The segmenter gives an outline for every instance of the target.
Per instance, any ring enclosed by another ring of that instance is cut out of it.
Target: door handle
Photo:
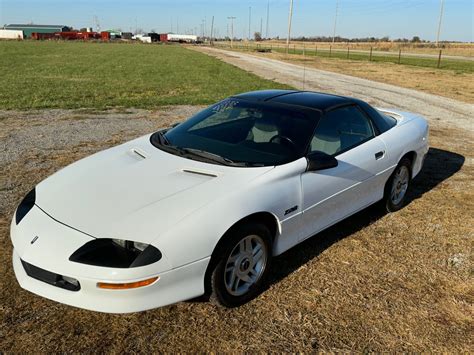
[[[385,151],[381,151],[376,153],[375,154],[375,159],[378,160],[382,158],[383,158],[383,157],[385,153]]]

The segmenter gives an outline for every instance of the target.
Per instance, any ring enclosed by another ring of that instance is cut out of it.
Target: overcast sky
[[[236,16],[234,32],[237,37],[248,36],[249,8],[251,6],[251,32],[260,31],[261,21],[264,36],[266,32],[267,0],[221,0],[217,1],[203,0],[71,0],[0,0],[0,24],[17,23],[62,24],[76,27],[93,27],[95,15],[103,30],[119,28],[125,31],[134,31],[136,26],[146,31],[166,32],[171,31],[202,33],[201,25],[205,22],[207,33],[210,33],[211,19],[215,15],[215,27],[219,36],[227,35],[228,16]],[[435,40],[440,8],[440,0],[339,0],[339,12],[337,24],[337,35],[345,37],[377,37],[388,36],[393,39],[402,37],[411,38],[416,35],[424,39]],[[294,12],[292,36],[332,36],[336,6],[336,0],[294,0]],[[445,0],[441,40],[473,41],[473,0]],[[289,0],[270,0],[269,33],[272,36],[286,37]]]

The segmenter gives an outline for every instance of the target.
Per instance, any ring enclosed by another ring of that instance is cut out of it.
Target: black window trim
[[[328,113],[341,109],[348,107],[354,107],[359,110],[368,121],[372,131],[372,136],[362,141],[355,145],[331,155],[331,156],[336,157],[339,155],[349,151],[375,138],[380,134],[374,123],[371,117],[356,103],[345,103],[340,105],[334,106],[329,109],[324,111],[323,115],[321,115],[319,120],[316,125],[311,137],[314,137],[320,123]],[[311,143],[312,138],[308,144],[305,156],[307,157],[310,153]]]

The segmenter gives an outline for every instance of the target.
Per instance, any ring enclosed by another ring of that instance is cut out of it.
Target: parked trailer
[[[198,37],[195,35],[172,34],[171,34],[167,34],[167,41],[173,42],[188,43],[194,43],[198,41]]]
[[[88,32],[70,31],[65,32],[45,33],[40,33],[34,32],[31,34],[31,38],[37,40],[45,40],[49,39],[64,40],[86,40],[97,39],[108,40],[110,37],[108,32],[100,32],[102,33],[94,32]]]
[[[152,43],[152,38],[148,36],[139,34],[134,36],[133,35],[132,39],[142,41],[140,42],[148,43]]]
[[[24,34],[22,30],[16,30],[0,29],[0,39],[22,39],[24,38]]]
[[[42,33],[34,32],[32,33],[31,34],[31,39],[38,40],[42,40],[55,39],[56,37],[55,33]]]

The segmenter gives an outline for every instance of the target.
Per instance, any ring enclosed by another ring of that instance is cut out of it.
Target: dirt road
[[[439,126],[456,127],[464,129],[474,130],[474,105],[469,104],[446,98],[396,86],[372,81],[341,74],[296,65],[268,58],[264,58],[245,53],[227,51],[219,49],[204,47],[199,47],[198,50],[217,57],[229,63],[268,79],[291,85],[299,89],[313,90],[357,97],[377,106],[386,108],[395,107],[405,110],[420,113]]]

